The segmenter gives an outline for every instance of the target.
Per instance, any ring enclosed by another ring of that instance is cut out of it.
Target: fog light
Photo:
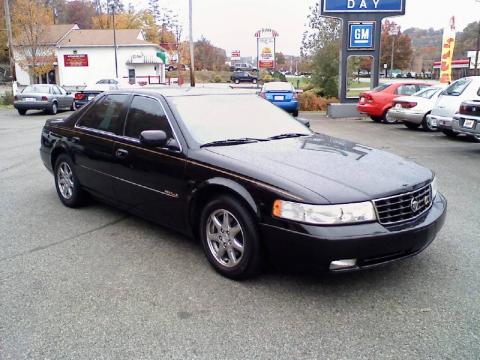
[[[330,269],[331,271],[344,270],[354,268],[356,267],[357,259],[344,259],[346,260],[342,260],[332,261],[330,264]]]

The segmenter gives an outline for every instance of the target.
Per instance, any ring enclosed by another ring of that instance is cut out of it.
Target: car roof
[[[141,95],[154,96],[172,97],[195,96],[234,95],[256,95],[252,91],[252,89],[243,89],[221,88],[205,88],[201,87],[197,88],[188,87],[182,88],[161,87],[157,88],[150,88],[146,89],[142,88],[131,88],[108,91],[104,93],[111,94],[120,93],[125,94],[125,93]]]

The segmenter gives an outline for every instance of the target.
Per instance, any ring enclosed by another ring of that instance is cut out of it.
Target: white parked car
[[[431,126],[427,120],[427,116],[432,111],[439,96],[445,87],[443,86],[433,86],[431,87],[425,88],[410,96],[403,96],[394,99],[392,108],[388,112],[388,117],[397,121],[402,122],[410,129],[415,129],[422,126],[425,131],[435,131],[436,127]]]
[[[452,128],[453,117],[459,112],[462,102],[470,100],[480,100],[480,76],[476,76],[472,77],[466,77],[455,81],[446,88],[440,95],[431,114],[427,117],[432,127],[435,126],[446,135],[450,137],[454,137],[461,133]]]

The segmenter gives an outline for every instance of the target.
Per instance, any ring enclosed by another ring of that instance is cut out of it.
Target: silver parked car
[[[455,114],[452,123],[452,127],[454,131],[474,136],[478,142],[480,139],[480,100],[473,100],[469,101],[465,101],[460,107],[459,113]]]
[[[444,90],[440,95],[434,108],[428,117],[428,121],[434,126],[437,126],[439,130],[449,137],[456,137],[460,132],[455,131],[452,126],[453,117],[459,110],[462,102],[468,100],[480,100],[480,76],[475,76],[473,77],[466,77],[455,81]]]
[[[427,115],[431,112],[434,107],[438,97],[445,87],[442,86],[435,86],[426,88],[419,91],[411,96],[403,96],[394,99],[392,108],[388,112],[388,117],[395,120],[404,122],[405,125],[410,129],[416,129],[421,125],[425,131],[435,131],[436,127],[432,126],[427,120]]]
[[[73,95],[62,87],[52,84],[37,84],[33,85],[30,85],[23,89],[23,91],[15,96],[14,101],[14,106],[18,111],[20,115],[25,115],[28,110],[43,110],[51,114],[56,114],[59,109],[65,109],[74,110],[73,103],[74,99]]]

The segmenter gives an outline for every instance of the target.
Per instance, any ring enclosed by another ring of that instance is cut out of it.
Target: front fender
[[[203,193],[210,188],[223,188],[228,191],[233,193],[238,196],[245,201],[258,218],[260,218],[260,212],[258,206],[249,192],[244,186],[230,179],[220,177],[216,177],[207,180],[198,185],[192,193],[190,201],[191,204],[195,204],[196,199]]]

